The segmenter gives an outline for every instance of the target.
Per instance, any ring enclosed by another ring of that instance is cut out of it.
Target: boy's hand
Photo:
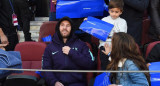
[[[84,18],[84,21],[88,19],[86,18]]]
[[[148,63],[146,64],[147,66],[148,67],[152,64]]]
[[[57,0],[52,0],[52,4],[53,2],[56,6]]]

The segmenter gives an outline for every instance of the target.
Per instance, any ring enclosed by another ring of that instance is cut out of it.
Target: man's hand
[[[55,84],[55,86],[64,86],[62,83],[57,81]]]
[[[71,48],[69,46],[65,46],[61,48],[63,49],[62,50],[64,54],[68,55]]]
[[[1,40],[2,45],[3,44],[7,44],[8,45],[9,44],[8,39],[6,36],[7,35],[2,35],[0,36]]]

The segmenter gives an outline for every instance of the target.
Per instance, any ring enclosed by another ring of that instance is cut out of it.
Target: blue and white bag
[[[114,26],[114,25],[101,20],[97,19],[93,17],[88,17],[87,20],[86,20],[80,25],[80,29],[88,33],[101,40],[106,41],[107,38],[111,31]]]
[[[56,12],[56,18],[59,19],[64,17],[67,16],[71,18],[81,18],[91,16],[103,16],[104,6],[104,0],[59,0],[57,1]]]

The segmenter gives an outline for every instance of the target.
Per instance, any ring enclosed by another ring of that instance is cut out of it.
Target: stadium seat
[[[98,49],[98,53],[97,60],[97,70],[101,70],[101,66],[100,53],[100,49]]]
[[[97,45],[98,47],[99,45],[99,39],[93,36],[91,36],[91,42]]]
[[[90,80],[93,78],[93,73],[89,72],[91,73],[87,73],[87,81],[89,84]],[[92,50],[92,48],[90,44],[86,42],[87,45],[92,53],[93,53]]]
[[[49,35],[53,36],[54,32],[55,34],[55,29],[57,22],[58,21],[48,21],[50,22],[45,22],[41,25],[39,35],[38,42],[43,42],[42,39],[44,37],[48,36]]]
[[[143,20],[142,34],[142,39],[141,44],[143,45],[149,42],[150,42],[149,36],[148,32],[149,34],[150,21],[150,19],[146,18],[148,19]]]
[[[18,44],[17,44],[15,48],[15,51],[19,51],[21,54],[22,64],[22,68],[25,69],[41,69],[42,57],[43,54],[46,47],[46,44],[41,42],[22,42]],[[6,86],[38,86],[36,85],[37,81],[41,78],[40,77],[39,75],[34,72],[36,71],[24,71],[23,73],[17,74],[15,73],[8,76],[6,82]]]
[[[146,52],[145,57],[146,59],[148,55],[152,49],[156,44],[160,43],[160,41],[157,41],[153,42],[149,43],[149,44],[146,49]]]

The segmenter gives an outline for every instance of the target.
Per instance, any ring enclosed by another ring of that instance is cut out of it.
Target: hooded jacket
[[[94,60],[93,56],[88,47],[85,43],[78,39],[77,38],[73,33],[73,27],[71,26],[72,29],[69,37],[68,38],[66,43],[64,43],[60,34],[59,28],[60,24],[63,20],[67,20],[68,21],[72,24],[71,20],[68,18],[62,18],[57,24],[56,28],[56,32],[53,37],[51,44],[49,44],[45,50],[43,58],[43,69],[63,70],[88,70],[93,68],[94,66]],[[86,86],[86,74],[84,73],[76,73],[58,72],[45,72],[44,75],[46,81],[49,86],[54,86],[57,81],[61,82],[64,86]],[[68,55],[64,54],[62,51],[62,47],[65,47],[63,46],[68,46],[71,48]]]

